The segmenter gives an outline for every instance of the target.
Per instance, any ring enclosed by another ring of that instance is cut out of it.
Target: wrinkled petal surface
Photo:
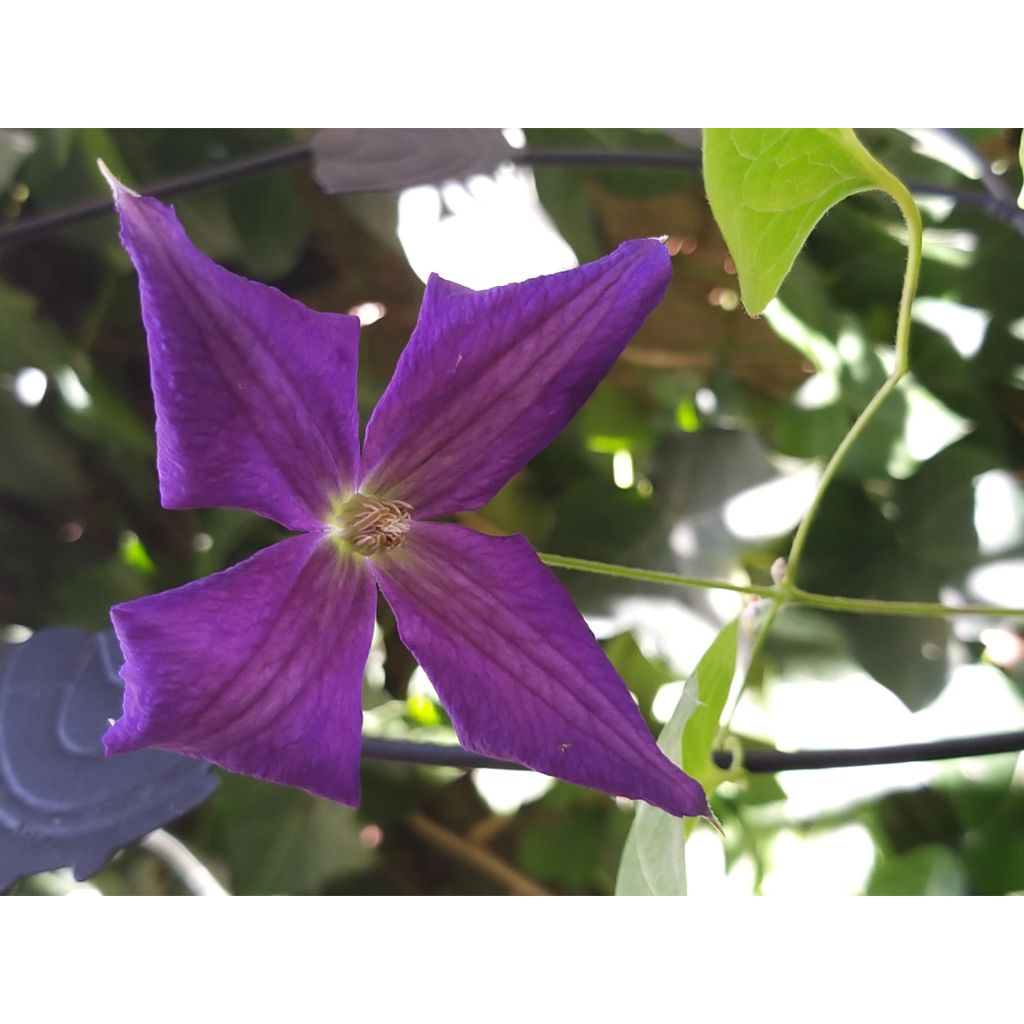
[[[455,525],[415,522],[405,545],[375,558],[372,570],[395,614],[402,640],[424,668],[450,714],[462,744],[480,753],[520,762],[541,772],[617,795],[643,799],[676,815],[702,815],[709,810],[703,789],[661,754],[632,698],[560,584],[521,536],[494,538]]]
[[[123,715],[104,737],[107,754],[154,746],[210,760],[230,770],[295,787],[351,805],[358,802],[361,722],[361,681],[373,631],[376,591],[362,558],[340,556],[335,545],[320,534],[286,539],[232,568],[186,586],[114,607],[111,617],[126,661],[121,673],[126,685]]]
[[[570,271],[477,293],[433,275],[428,283],[417,327],[367,428],[363,457],[365,492],[410,502],[419,518],[476,508],[486,503],[531,458],[558,435],[583,404],[665,292],[672,268],[666,247],[653,238],[625,243],[609,256]]]
[[[170,207],[115,186],[123,243],[138,271],[143,317],[148,336],[152,386],[156,406],[157,460],[162,502],[167,508],[232,507],[248,509],[294,529],[317,528],[330,507],[330,499],[353,484],[358,475],[358,414],[355,395],[358,348],[358,318],[314,312],[270,287],[244,279],[218,266],[192,245]]]

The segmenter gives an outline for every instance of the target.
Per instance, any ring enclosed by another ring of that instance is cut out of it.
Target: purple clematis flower
[[[657,239],[631,241],[599,261],[562,273],[478,293],[433,276],[427,286],[419,321],[359,446],[356,398],[357,318],[311,311],[273,288],[246,280],[216,265],[191,244],[171,209],[112,181],[124,245],[138,271],[156,409],[157,463],[162,504],[170,509],[222,506],[248,509],[299,533],[208,579],[114,607],[111,616],[125,658],[123,715],[104,736],[108,755],[152,746],[206,759],[227,768],[355,805],[359,796],[362,673],[371,642],[378,586],[394,611],[401,637],[431,679],[465,747],[608,793],[646,800],[678,816],[709,813],[703,789],[659,752],[632,698],[560,584],[521,536],[496,538],[432,518],[481,507],[569,422],[662,296],[670,276],[669,255]]]

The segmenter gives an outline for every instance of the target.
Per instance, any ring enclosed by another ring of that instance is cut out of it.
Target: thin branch
[[[408,825],[413,832],[431,845],[481,873],[503,887],[512,895],[531,896],[542,896],[551,895],[547,890],[506,863],[489,851],[477,846],[423,815],[414,812],[408,819]]]
[[[768,774],[782,771],[864,766],[938,760],[1024,751],[1024,730],[880,747],[794,751],[781,751],[773,749],[754,749],[744,752],[741,769],[754,774]],[[524,770],[524,766],[476,754],[457,745],[373,738],[364,738],[363,743],[364,758],[468,769],[479,767]],[[732,767],[734,755],[731,751],[720,750],[713,753],[715,764],[724,769]]]

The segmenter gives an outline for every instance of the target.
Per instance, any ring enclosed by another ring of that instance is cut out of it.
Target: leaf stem
[[[413,812],[407,820],[409,828],[418,836],[436,849],[475,869],[499,885],[503,886],[510,894],[521,896],[548,896],[550,892],[506,863],[494,854],[472,843],[422,814]]]
[[[851,598],[813,593],[794,587],[789,596],[789,603],[826,610],[859,614],[919,617],[948,617],[969,615],[1014,618],[1024,617],[1024,608],[1017,608],[980,604],[946,605],[938,603],[875,599]]]
[[[898,179],[870,159],[864,164],[881,189],[891,195],[899,207],[908,228],[908,247],[907,262],[898,315],[895,340],[895,365],[890,375],[856,420],[826,465],[812,501],[795,534],[780,585],[786,599],[793,599],[796,592],[796,576],[810,530],[827,489],[846,457],[877,412],[896,388],[909,367],[909,343],[912,306],[921,270],[923,230],[921,215],[910,193]]]
[[[650,570],[548,553],[538,553],[541,560],[550,567],[666,585],[725,590],[768,598],[776,598],[778,594],[776,587],[738,584],[720,580],[687,576],[670,572]]]
[[[542,552],[539,557],[549,567],[669,586],[726,590],[767,599],[781,604],[790,604],[846,613],[906,617],[948,617],[968,615],[1009,618],[1024,618],[1024,608],[985,604],[946,605],[939,603],[844,597],[820,594],[793,586],[788,592],[779,587],[735,583],[716,579],[688,576],[665,571],[657,571]]]

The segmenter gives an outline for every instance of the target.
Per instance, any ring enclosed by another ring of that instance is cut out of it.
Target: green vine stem
[[[821,594],[793,587],[787,592],[781,587],[739,584],[726,581],[632,567],[542,552],[539,557],[548,567],[669,586],[725,590],[767,599],[782,604],[789,604],[847,613],[910,617],[948,617],[970,615],[991,617],[1024,618],[1024,608],[977,604],[947,605],[937,603],[841,597]]]
[[[978,604],[948,605],[936,603],[893,600],[876,600],[823,595],[794,588],[787,596],[789,603],[814,607],[832,611],[893,616],[930,617],[978,616],[1020,618],[1024,617],[1024,608],[1017,608]]]
[[[687,576],[669,572],[643,569],[602,562],[547,553],[540,553],[541,560],[550,567],[671,586],[724,590],[777,600],[780,594],[776,587],[738,584],[726,581]]]
[[[795,534],[780,587],[787,597],[796,594],[796,575],[810,530],[827,489],[847,455],[875,415],[896,388],[909,369],[909,345],[912,306],[920,275],[922,256],[923,228],[920,212],[910,193],[897,178],[870,159],[863,164],[881,189],[892,196],[904,217],[908,232],[907,264],[900,301],[895,338],[895,365],[890,375],[854,423],[826,465],[812,501]]]

